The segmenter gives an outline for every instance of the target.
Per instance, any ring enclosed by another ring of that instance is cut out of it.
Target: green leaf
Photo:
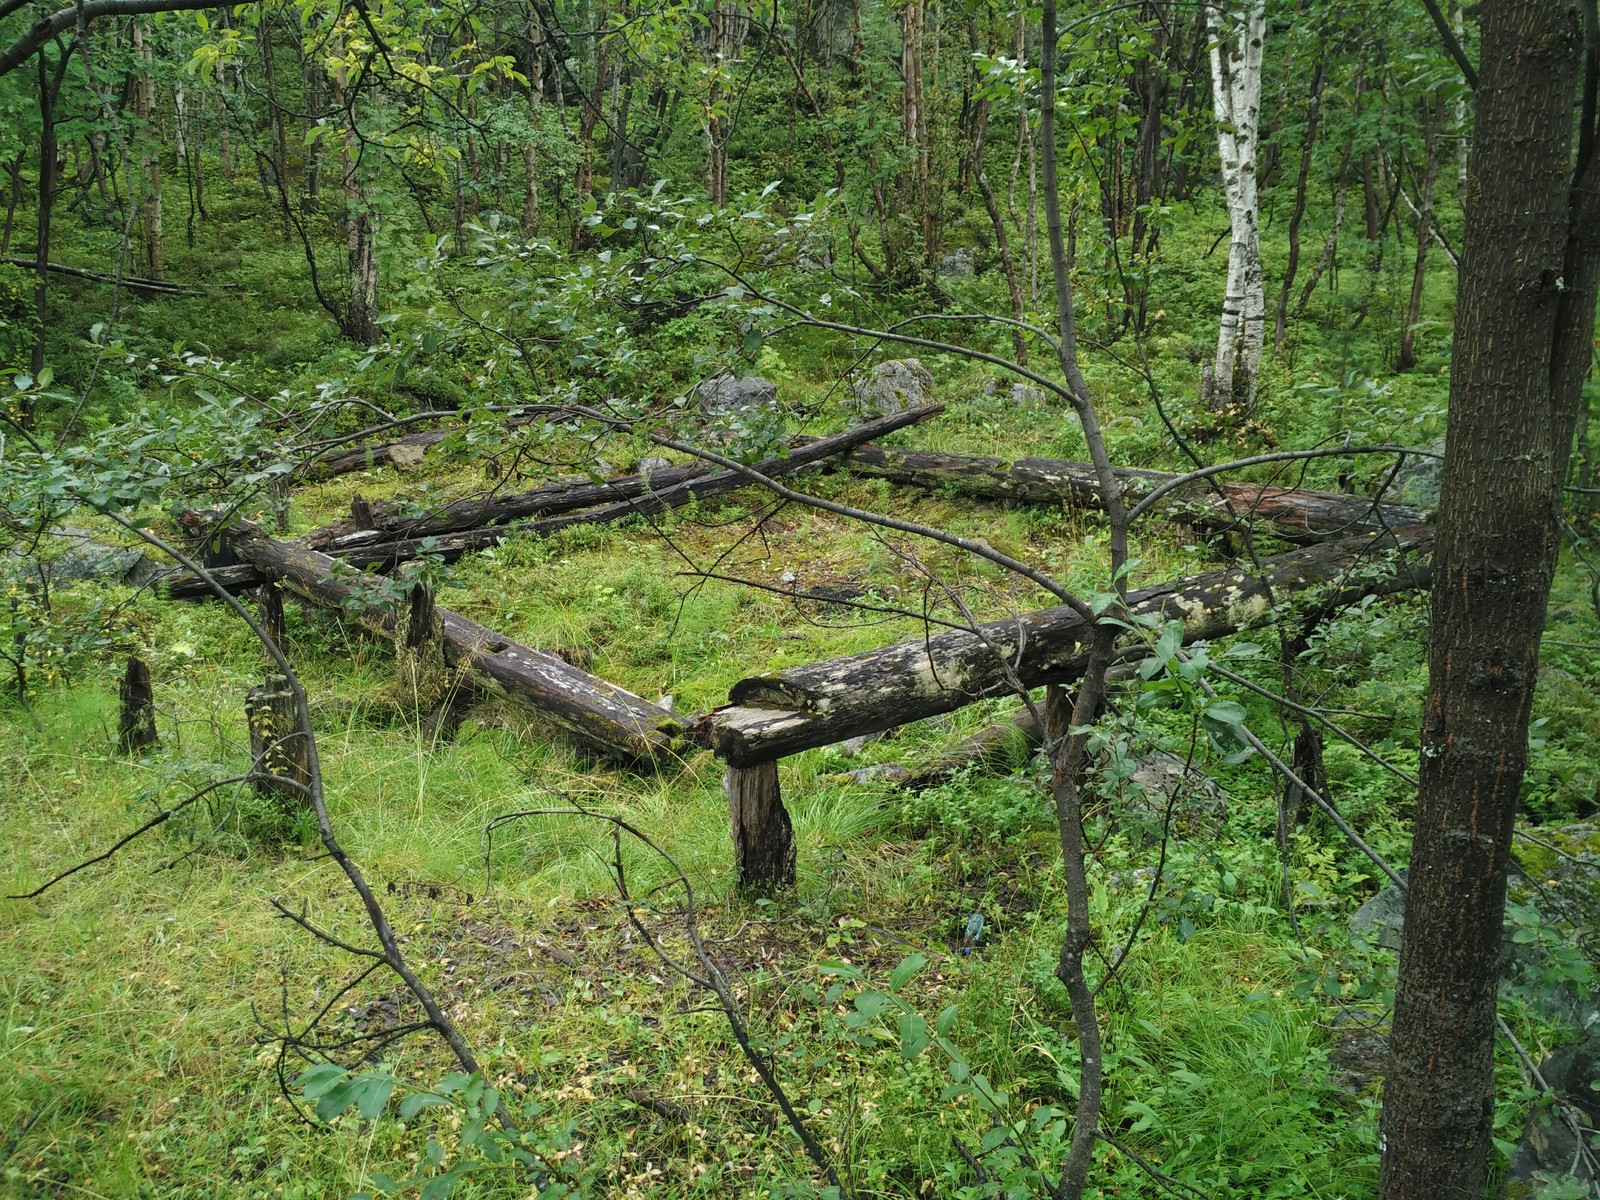
[[[899,1020],[899,1029],[901,1040],[901,1051],[903,1058],[909,1061],[917,1057],[931,1043],[926,1020],[918,1013],[902,1013]]]
[[[322,1063],[309,1068],[296,1077],[295,1082],[302,1090],[307,1099],[316,1099],[329,1091],[348,1074],[346,1069],[334,1063]]]
[[[402,1101],[399,1107],[399,1117],[402,1122],[408,1122],[422,1109],[443,1105],[447,1103],[443,1098],[432,1094],[419,1092],[407,1095]]]
[[[1222,699],[1210,702],[1204,711],[1204,715],[1213,720],[1226,725],[1236,725],[1242,723],[1247,715],[1245,708],[1237,701]]]
[[[357,1107],[362,1117],[369,1121],[375,1119],[386,1105],[395,1088],[397,1081],[392,1075],[372,1075],[365,1079],[358,1098]]]
[[[360,1079],[348,1079],[339,1083],[322,1095],[317,1102],[315,1110],[319,1118],[326,1122],[331,1122],[344,1112],[355,1100],[363,1085]]]
[[[854,1000],[854,1005],[858,1013],[866,1017],[874,1017],[882,1013],[890,1003],[890,997],[881,992],[864,992],[857,995]]]
[[[928,959],[919,953],[915,953],[906,957],[894,968],[889,980],[889,989],[897,992],[928,964]]]
[[[955,1025],[959,1015],[959,1005],[953,1004],[941,1011],[936,1022],[936,1029],[939,1037],[948,1037]]]

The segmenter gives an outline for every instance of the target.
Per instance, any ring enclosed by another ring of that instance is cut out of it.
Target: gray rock
[[[1338,1008],[1332,1014],[1332,1024],[1335,1030],[1329,1050],[1330,1082],[1352,1099],[1371,1092],[1386,1070],[1388,1055],[1388,1030],[1381,1015],[1352,1008]]]
[[[932,376],[917,358],[887,360],[875,366],[863,377],[852,382],[849,406],[858,419],[867,419],[896,413],[932,402],[935,385]]]
[[[660,456],[644,456],[635,466],[635,473],[648,477],[672,468],[674,464],[669,460]]]
[[[1578,1189],[1594,1186],[1598,1180],[1592,1155],[1581,1154],[1587,1136],[1583,1131],[1600,1125],[1600,1031],[1590,1031],[1580,1040],[1551,1054],[1540,1066],[1540,1073],[1558,1099],[1555,1104],[1539,1101],[1525,1120],[1523,1137],[1508,1166],[1503,1194],[1509,1198],[1541,1195],[1545,1184],[1557,1182],[1575,1185],[1561,1194],[1586,1194]]]
[[[971,279],[976,273],[976,253],[971,247],[958,247],[941,255],[936,268],[936,277],[942,279]]]
[[[846,773],[845,778],[854,783],[865,783],[880,782],[899,783],[910,777],[909,769],[897,764],[885,763],[859,768]]]
[[[759,376],[721,376],[698,384],[694,390],[695,400],[703,416],[714,424],[722,426],[742,425],[764,416],[778,406],[778,390],[776,384]]]
[[[1397,952],[1400,948],[1403,930],[1405,895],[1391,883],[1360,906],[1349,922],[1349,929],[1352,935],[1359,937],[1370,944]],[[1398,873],[1404,878],[1408,877],[1408,869]]]
[[[1408,456],[1396,474],[1393,488],[1398,494],[1397,498],[1409,503],[1430,509],[1436,507],[1439,501],[1443,459],[1436,457]],[[1446,440],[1441,436],[1421,448],[1435,455],[1443,455]]]
[[[862,735],[846,739],[838,744],[841,751],[848,755],[854,756],[860,754],[866,747],[884,736],[883,732]]]
[[[1047,394],[1041,389],[1026,384],[1014,383],[1010,389],[1010,397],[1013,404],[1018,407],[1026,408],[1044,404],[1048,399]]]
[[[164,568],[138,548],[104,542],[91,532],[80,528],[62,527],[40,541],[38,558],[27,557],[9,550],[0,563],[0,576],[24,582],[43,582],[53,587],[75,582],[96,581],[143,587],[164,573]]]
[[[1192,835],[1216,826],[1226,814],[1226,798],[1221,788],[1199,769],[1164,751],[1155,751],[1134,760],[1134,770],[1127,782],[1135,786],[1128,788],[1125,802],[1120,809],[1125,818],[1153,827],[1160,827],[1170,803],[1173,808],[1173,820],[1178,832]]]

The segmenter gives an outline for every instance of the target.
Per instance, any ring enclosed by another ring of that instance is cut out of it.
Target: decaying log
[[[384,465],[407,467],[419,465],[428,452],[448,438],[461,432],[463,427],[455,425],[439,429],[420,432],[383,442],[365,443],[333,450],[296,467],[292,474],[296,480],[306,482],[323,480],[344,474]]]
[[[1158,506],[1163,516],[1211,532],[1223,532],[1248,525],[1293,544],[1307,544],[1423,524],[1428,514],[1422,509],[1393,501],[1248,483],[1210,484],[1200,480],[1176,490]],[[1102,508],[1093,464],[1042,458],[1006,459],[862,446],[837,461],[839,466],[855,474],[935,491],[947,489],[966,496],[1029,503],[1065,504],[1077,508]],[[1117,467],[1116,475],[1132,503],[1178,476],[1168,472]]]
[[[298,706],[286,678],[281,675],[270,675],[262,685],[247,690],[246,713],[252,757],[255,763],[257,791],[263,796],[276,799],[286,812],[309,810],[312,804],[307,790],[311,783],[310,755],[311,747],[309,732],[301,729]]]
[[[918,766],[897,783],[897,787],[906,791],[919,791],[947,781],[958,771],[968,767],[995,769],[1009,766],[1015,762],[1018,749],[1037,747],[1043,740],[1039,725],[1030,712],[1025,709],[1011,718],[986,727],[978,732],[947,747],[937,755]]]
[[[467,669],[473,681],[496,695],[519,701],[547,716],[584,743],[630,766],[655,767],[672,760],[686,745],[680,718],[617,686],[583,672],[556,657],[522,646],[459,614],[437,607],[447,664]],[[367,628],[393,638],[400,618],[395,605],[369,599],[384,586],[383,581],[356,571],[323,554],[276,541],[251,522],[240,522],[219,535],[230,549],[260,573],[280,580],[290,590],[313,603],[343,611]],[[184,518],[185,527],[197,530],[210,518],[193,512]]]
[[[472,552],[492,547],[512,533],[543,537],[574,525],[610,523],[634,516],[652,515],[699,500],[732,492],[748,485],[745,474],[733,470],[697,475],[667,487],[648,488],[637,475],[625,479],[640,480],[638,496],[537,521],[469,528],[456,532],[437,532],[427,537],[385,541],[382,531],[352,531],[341,525],[347,531],[322,548],[355,568],[386,570],[401,561],[426,555],[452,561]],[[790,474],[890,432],[924,421],[944,411],[938,404],[905,410],[805,444],[787,455],[763,460],[752,468],[765,475],[778,477]],[[197,578],[186,573],[173,576],[166,589],[171,598],[208,598],[214,594]],[[230,571],[217,579],[231,590],[259,583],[259,573]],[[584,494],[592,498],[596,489],[608,486],[584,484]]]
[[[731,688],[729,705],[700,717],[695,736],[731,766],[749,766],[953,710],[979,699],[1013,691],[1001,655],[1026,687],[1070,681],[1083,671],[1086,625],[1073,609],[1062,606],[981,625],[978,633],[960,629],[854,655],[744,679]],[[1429,586],[1433,530],[1428,526],[1416,526],[1393,533],[1346,539],[1262,559],[1260,569],[1224,569],[1133,592],[1129,598],[1132,614],[1182,622],[1186,641],[1218,638],[1271,620],[1275,603],[1322,584],[1332,589],[1320,602],[1342,604],[1361,597]]]
[[[782,801],[776,760],[747,767],[729,767],[723,784],[729,801],[739,890],[745,894],[764,895],[795,883],[796,852],[791,821]]]
[[[661,491],[711,473],[711,467],[701,464],[595,482],[584,478],[568,478],[521,493],[459,500],[422,516],[410,511],[413,506],[396,502],[364,502],[361,514],[322,527],[306,535],[299,543],[308,548],[337,552],[342,546],[405,538],[417,539],[441,534],[498,525],[534,516],[563,513],[636,498],[653,491]]]
[[[120,688],[120,706],[117,743],[119,753],[133,755],[158,745],[159,741],[155,723],[153,687],[148,665],[137,656],[129,656]]]

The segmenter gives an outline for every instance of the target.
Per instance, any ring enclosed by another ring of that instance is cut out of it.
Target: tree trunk
[[[132,39],[135,55],[142,63],[134,88],[134,116],[140,127],[139,136],[145,148],[140,160],[142,179],[140,209],[146,273],[150,279],[161,280],[164,270],[164,241],[162,223],[162,183],[159,133],[155,126],[156,98],[153,74],[153,56],[147,32],[141,23],[135,22],[132,27]]]
[[[331,80],[335,102],[343,114],[340,146],[341,186],[343,191],[346,252],[346,292],[339,323],[345,337],[360,344],[369,345],[379,340],[376,260],[374,256],[375,221],[359,176],[352,96],[348,93],[348,70],[342,66],[334,70]],[[335,38],[334,54],[343,54],[342,39]]]
[[[46,54],[41,49],[37,59],[40,111],[39,174],[35,248],[34,327],[30,363],[31,374],[36,380],[44,368],[48,317],[48,287],[50,242],[53,210],[57,189],[57,172],[56,105],[67,61],[63,55],[52,72]],[[34,414],[32,396],[24,394],[21,400],[22,410],[20,416],[24,429],[31,428]]]
[[[1434,233],[1434,192],[1439,169],[1445,105],[1443,91],[1436,91],[1425,137],[1425,170],[1417,217],[1417,249],[1407,313],[1402,331],[1400,348],[1395,367],[1398,372],[1408,370],[1415,365],[1414,347],[1416,327],[1420,317],[1428,258],[1428,249]]]
[[[1324,77],[1323,62],[1320,54],[1313,70],[1301,157],[1296,183],[1294,205],[1288,229],[1288,260],[1278,298],[1275,318],[1274,353],[1281,353],[1285,342],[1289,299],[1300,258],[1300,230],[1306,207],[1307,190],[1314,149],[1320,110],[1320,98]]]
[[[1559,494],[1583,377],[1591,357],[1600,251],[1600,169],[1593,87],[1600,55],[1589,55],[1575,176],[1571,137],[1583,41],[1575,7],[1533,0],[1487,0],[1481,7],[1481,57],[1456,314],[1445,466],[1438,519],[1428,695],[1423,716],[1419,792],[1382,1122],[1383,1200],[1452,1200],[1483,1195],[1492,1119],[1495,1013],[1506,884],[1546,607],[1558,549]]]
[[[541,126],[544,83],[543,69],[544,57],[543,34],[538,4],[531,4],[529,8],[527,69],[530,136],[523,149],[525,177],[522,230],[530,238],[538,236],[540,222],[537,156],[535,141]]]
[[[954,710],[986,697],[1014,693],[1018,679],[1024,687],[1076,680],[1083,673],[1091,630],[1071,607],[1061,606],[979,626],[979,632],[957,629],[841,658],[743,679],[730,689],[730,704],[701,717],[694,736],[732,766],[749,766]],[[1127,599],[1132,619],[1147,616],[1183,622],[1185,639],[1214,639],[1275,620],[1273,604],[1298,591],[1327,586],[1331,594],[1317,594],[1320,603],[1342,604],[1353,599],[1428,586],[1432,528],[1422,525],[1375,538],[1354,538],[1261,560],[1260,571],[1230,568],[1135,591]],[[1358,581],[1347,574],[1356,563],[1370,564],[1382,550],[1400,550],[1399,560]]]
[[[1211,410],[1248,412],[1253,404],[1264,339],[1265,299],[1259,240],[1256,164],[1266,0],[1249,0],[1240,20],[1213,4],[1206,4],[1218,145],[1231,230],[1227,288],[1223,304],[1216,358],[1202,384],[1202,399]]]
[[[434,520],[424,519],[422,527],[435,531],[427,537],[396,540],[352,530],[348,522],[340,522],[315,539],[351,565],[385,568],[420,555],[436,555],[447,561],[494,545],[509,535],[544,536],[580,524],[604,524],[636,516],[646,516],[748,486],[747,476],[736,470],[693,476],[655,491],[641,476],[567,490],[539,489],[506,499],[505,507],[480,509],[481,502],[468,501],[450,506]],[[804,445],[783,456],[760,461],[752,469],[771,477],[782,476],[815,464],[893,430],[914,424],[944,411],[941,405],[930,405],[887,416]],[[619,493],[638,496],[526,524],[483,524],[484,515],[505,517],[558,510],[581,500],[592,502],[614,485]],[[171,598],[205,597],[211,593],[192,576],[178,575],[168,583]],[[251,572],[235,572],[224,577],[231,591],[260,582]],[[369,512],[373,526],[394,518],[381,509]]]
[[[1011,251],[1005,223],[983,166],[983,151],[990,101],[986,98],[977,102],[973,133],[972,168],[974,179],[990,218],[1009,293],[1013,319],[1021,323],[1025,314],[1021,289]],[[1027,365],[1027,345],[1021,329],[1014,326],[1011,331],[1014,361],[1019,365]]]

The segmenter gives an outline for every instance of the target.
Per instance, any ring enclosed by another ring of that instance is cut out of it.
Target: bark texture
[[[1590,360],[1595,313],[1595,114],[1586,96],[1575,176],[1571,143],[1579,69],[1585,58],[1577,7],[1534,0],[1488,0],[1483,4],[1477,116],[1467,186],[1445,464],[1438,517],[1429,690],[1422,727],[1419,795],[1382,1125],[1385,1149],[1381,1189],[1384,1200],[1440,1200],[1482,1196],[1492,1117],[1496,987],[1512,829],[1526,757],[1526,732],[1536,678],[1539,643],[1557,551],[1558,488],[1566,465],[1581,379],[1570,363]],[[1599,62],[1590,50],[1590,79]]]

